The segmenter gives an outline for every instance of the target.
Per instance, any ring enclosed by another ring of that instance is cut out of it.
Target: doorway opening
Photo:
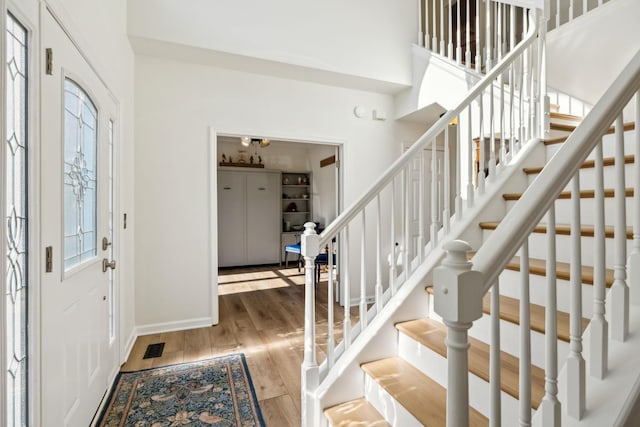
[[[318,233],[336,217],[340,211],[341,201],[339,161],[341,145],[332,144],[224,135],[217,135],[217,174],[218,242],[218,296],[293,286],[304,286],[304,269],[298,267],[298,254],[285,252],[285,246],[298,244],[306,222],[314,222]],[[326,270],[321,280],[326,280]]]

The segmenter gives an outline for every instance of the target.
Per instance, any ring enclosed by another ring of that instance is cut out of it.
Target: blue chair
[[[315,260],[316,274],[316,283],[320,281],[320,274],[321,268],[319,268],[323,265],[328,265],[328,253],[324,252],[318,255]],[[335,266],[336,264],[336,253],[332,254],[332,265]]]
[[[293,244],[285,245],[285,257],[284,261],[285,265],[285,268],[288,268],[288,262],[287,258],[289,253],[297,254],[298,255],[297,262],[298,272],[300,272],[301,268],[302,259],[301,254],[301,244],[299,243],[295,243],[297,244]]]

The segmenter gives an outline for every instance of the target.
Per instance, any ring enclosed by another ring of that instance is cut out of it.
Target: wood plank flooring
[[[142,336],[138,337],[127,362],[122,367],[123,372],[199,360],[232,353],[244,353],[267,427],[300,426],[300,373],[303,355],[304,331],[304,275],[295,268],[270,266],[229,269],[221,269],[219,273],[219,301],[220,323],[211,327]],[[316,292],[316,340],[320,349],[317,356],[319,364],[325,359],[323,350],[327,340],[327,274],[323,273]],[[165,341],[164,354],[160,358],[142,359],[147,345]],[[345,309],[334,302],[336,343],[340,342]],[[351,324],[358,322],[357,307],[351,307]]]

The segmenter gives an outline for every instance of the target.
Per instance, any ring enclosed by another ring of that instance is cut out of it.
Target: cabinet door
[[[229,266],[242,265],[246,263],[246,232],[245,225],[246,221],[245,212],[246,208],[245,203],[245,175],[231,172],[218,172],[218,259],[220,267]]]
[[[279,212],[280,190],[280,179],[278,173],[256,173],[247,175],[247,259],[249,264],[255,264],[278,263],[280,258],[280,225]]]

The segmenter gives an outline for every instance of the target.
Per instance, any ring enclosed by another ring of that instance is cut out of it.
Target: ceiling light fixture
[[[241,145],[245,147],[249,147],[252,146],[264,148],[268,147],[271,143],[271,140],[267,138],[254,138],[246,136],[244,136],[240,138]]]

